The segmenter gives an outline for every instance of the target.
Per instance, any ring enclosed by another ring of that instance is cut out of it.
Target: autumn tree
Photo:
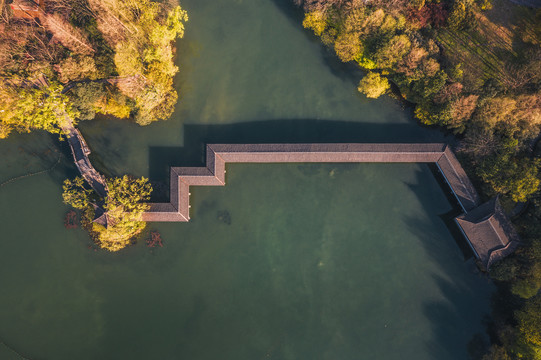
[[[95,80],[99,78],[101,74],[98,70],[94,59],[89,56],[84,56],[78,57],[71,56],[61,61],[58,65],[55,66],[58,73],[58,78],[60,82],[65,83],[72,81],[80,81],[84,79]]]
[[[159,3],[148,0],[123,1],[115,0],[91,0],[90,4],[97,14],[98,26],[111,46],[115,49],[114,61],[118,74],[122,77],[136,77],[140,79],[135,89],[121,88],[124,94],[133,98],[135,107],[134,112],[137,123],[145,125],[153,121],[170,117],[178,96],[173,86],[173,76],[179,71],[173,62],[173,41],[183,36],[184,32],[184,24],[188,19],[187,13],[179,6],[172,8],[164,14],[163,8]]]
[[[110,251],[117,251],[127,246],[139,234],[145,229],[146,222],[142,221],[142,215],[150,206],[145,202],[149,200],[152,189],[147,178],[134,178],[126,175],[119,178],[107,179],[108,193],[106,199],[100,199],[92,190],[87,188],[83,179],[79,177],[72,180],[65,180],[63,196],[64,202],[83,211],[84,224],[100,247]],[[96,210],[102,208],[107,219],[107,226],[94,222]]]
[[[326,16],[323,11],[315,11],[306,13],[303,21],[303,27],[305,28],[312,29],[317,36],[321,36],[325,30],[327,26]]]
[[[66,179],[63,184],[63,193],[62,195],[64,203],[68,204],[75,208],[80,210],[88,208],[91,204],[91,200],[90,195],[92,194],[92,190],[86,188],[84,179],[80,177],[77,177],[73,180]]]
[[[465,96],[459,96],[449,104],[450,118],[449,124],[447,126],[452,129],[459,133],[464,132],[467,124],[471,118],[476,108],[478,99],[478,95],[469,95]]]
[[[98,242],[101,247],[110,251],[117,251],[129,245],[130,241],[143,231],[147,223],[142,220],[142,215],[150,206],[144,202],[149,200],[152,188],[146,178],[135,179],[126,175],[120,178],[114,178],[107,181],[109,192],[104,204],[104,208],[108,217],[108,226],[106,227],[94,222],[91,230],[96,233]]]
[[[515,201],[525,201],[539,189],[540,181],[538,174],[539,173],[540,161],[517,156],[508,151],[501,151],[482,160],[477,170],[478,174],[489,186],[494,193],[503,194],[507,194]]]
[[[364,94],[369,98],[377,98],[385,93],[390,87],[389,83],[387,78],[381,76],[377,73],[373,72],[370,72],[359,82],[358,91]]]
[[[380,48],[375,52],[374,57],[376,62],[380,68],[393,68],[409,51],[411,47],[411,43],[409,39],[406,35],[397,35],[392,38]]]
[[[66,95],[62,93],[62,87],[57,84],[53,83],[46,87],[38,88],[27,86],[16,86],[0,84],[0,118],[0,138],[6,138],[12,131],[25,132],[29,132],[33,130],[44,130],[53,133],[59,134],[63,131],[61,128],[65,119],[65,115],[72,120],[78,117],[78,112],[74,108]]]

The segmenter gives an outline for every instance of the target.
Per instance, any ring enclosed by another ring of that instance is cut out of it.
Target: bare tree
[[[45,14],[43,17],[44,22],[48,29],[60,43],[76,53],[87,55],[95,52],[95,51],[90,43],[82,33],[81,31],[77,29],[59,15],[53,14]]]

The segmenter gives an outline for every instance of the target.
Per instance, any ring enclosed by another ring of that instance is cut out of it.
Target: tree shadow
[[[322,59],[329,69],[332,74],[343,81],[346,81],[355,84],[366,74],[356,63],[352,62],[344,63],[339,59],[332,49],[322,44],[320,38],[308,29],[303,29],[302,24],[304,16],[304,13],[301,7],[295,6],[292,0],[272,0],[275,5],[280,11],[290,22],[293,26],[299,28],[299,30],[303,32],[308,40],[313,43],[317,43],[320,49]]]
[[[431,338],[426,340],[426,345],[433,358],[444,359],[470,358],[477,359],[484,351],[488,342],[487,332],[490,294],[494,289],[488,277],[480,272],[473,260],[473,253],[454,221],[454,217],[463,213],[436,166],[429,166],[431,171],[417,171],[415,182],[408,185],[418,199],[429,218],[436,214],[450,232],[453,242],[443,238],[437,222],[431,221],[404,214],[404,220],[410,230],[421,242],[425,250],[442,271],[432,273],[431,277],[436,284],[443,299],[426,301],[423,305],[424,313],[432,325]],[[441,189],[452,208],[442,214],[441,200],[436,200],[434,194]],[[478,331],[476,318],[481,318],[483,334]],[[430,177],[435,176],[436,184]]]
[[[62,183],[65,178],[78,176],[79,174],[74,164],[70,149],[66,141],[58,141],[58,135],[55,135],[41,131],[37,131],[31,134],[13,134],[10,138],[3,140],[0,144],[0,151],[3,155],[0,162],[0,166],[4,169],[8,170],[4,173],[0,174],[0,180],[3,190],[9,189],[9,187],[3,187],[20,180],[35,176],[46,176],[52,179],[56,183]]]

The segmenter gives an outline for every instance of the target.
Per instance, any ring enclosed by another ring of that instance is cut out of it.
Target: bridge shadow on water
[[[468,332],[470,324],[476,326],[480,314],[488,312],[488,294],[492,289],[487,277],[479,273],[473,261],[473,254],[454,221],[455,217],[463,212],[436,165],[428,165],[429,171],[418,171],[416,180],[409,187],[417,197],[429,219],[435,214],[449,231],[452,241],[442,233],[440,224],[404,214],[404,219],[411,232],[419,238],[425,250],[441,270],[430,275],[441,293],[443,299],[429,300],[422,304],[424,314],[430,321],[432,327],[431,336],[424,341],[432,358],[453,360],[465,356],[476,360],[486,347],[485,331]],[[184,147],[167,147],[153,146],[149,148],[149,176],[154,183],[162,183],[161,191],[155,196],[155,201],[168,201],[168,184],[169,166],[205,166],[205,145],[211,143],[353,143],[445,142],[450,143],[456,140],[438,131],[420,127],[413,123],[395,124],[381,124],[303,119],[288,119],[250,122],[222,125],[184,125]],[[451,208],[442,212],[442,201],[434,200],[434,194],[442,190]],[[425,191],[428,185],[431,191]]]
[[[441,132],[433,129],[423,128],[413,123],[383,124],[325,120],[301,119],[289,119],[285,120],[270,120],[238,123],[222,125],[184,125],[183,129],[184,139],[184,146],[180,147],[163,146],[149,146],[149,177],[156,189],[152,201],[169,201],[169,167],[174,166],[205,166],[205,152],[206,144],[219,143],[233,144],[248,143],[382,143],[448,142],[452,141],[452,137],[447,137]]]
[[[425,316],[429,319],[432,325],[431,338],[426,339],[426,345],[433,358],[453,360],[459,358],[476,360],[480,359],[487,349],[488,341],[486,334],[489,320],[488,318],[490,293],[493,289],[488,276],[480,272],[475,263],[473,252],[453,219],[463,212],[442,176],[435,165],[429,165],[430,171],[417,171],[416,181],[408,186],[416,195],[426,214],[426,219],[405,214],[404,221],[410,230],[421,242],[425,250],[441,271],[431,273],[431,277],[437,285],[444,300],[428,300],[422,304]],[[441,212],[441,201],[436,200],[434,195],[437,191],[439,186],[452,207],[448,212]],[[427,219],[434,218],[435,213],[451,234],[451,242],[441,230],[441,224]],[[479,329],[473,334],[469,328],[477,326],[480,317],[483,329]],[[431,176],[435,177],[438,186],[434,186],[434,180]],[[431,191],[425,191],[428,185]]]

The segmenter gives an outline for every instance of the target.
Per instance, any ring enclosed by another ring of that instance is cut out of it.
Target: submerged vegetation
[[[375,1],[347,0],[293,0],[305,10],[303,26],[311,30],[344,62],[355,62],[368,73],[359,83],[359,91],[372,99],[386,93],[389,80],[408,102],[415,104],[415,116],[422,124],[442,126],[461,138],[461,152],[477,182],[481,183],[484,196],[500,195],[505,203],[529,201],[527,208],[515,222],[520,227],[524,246],[514,255],[494,266],[490,276],[498,282],[503,295],[494,309],[494,320],[492,328],[492,345],[483,359],[541,359],[541,228],[540,153],[532,151],[539,139],[541,122],[541,11],[499,0],[407,0]]]

